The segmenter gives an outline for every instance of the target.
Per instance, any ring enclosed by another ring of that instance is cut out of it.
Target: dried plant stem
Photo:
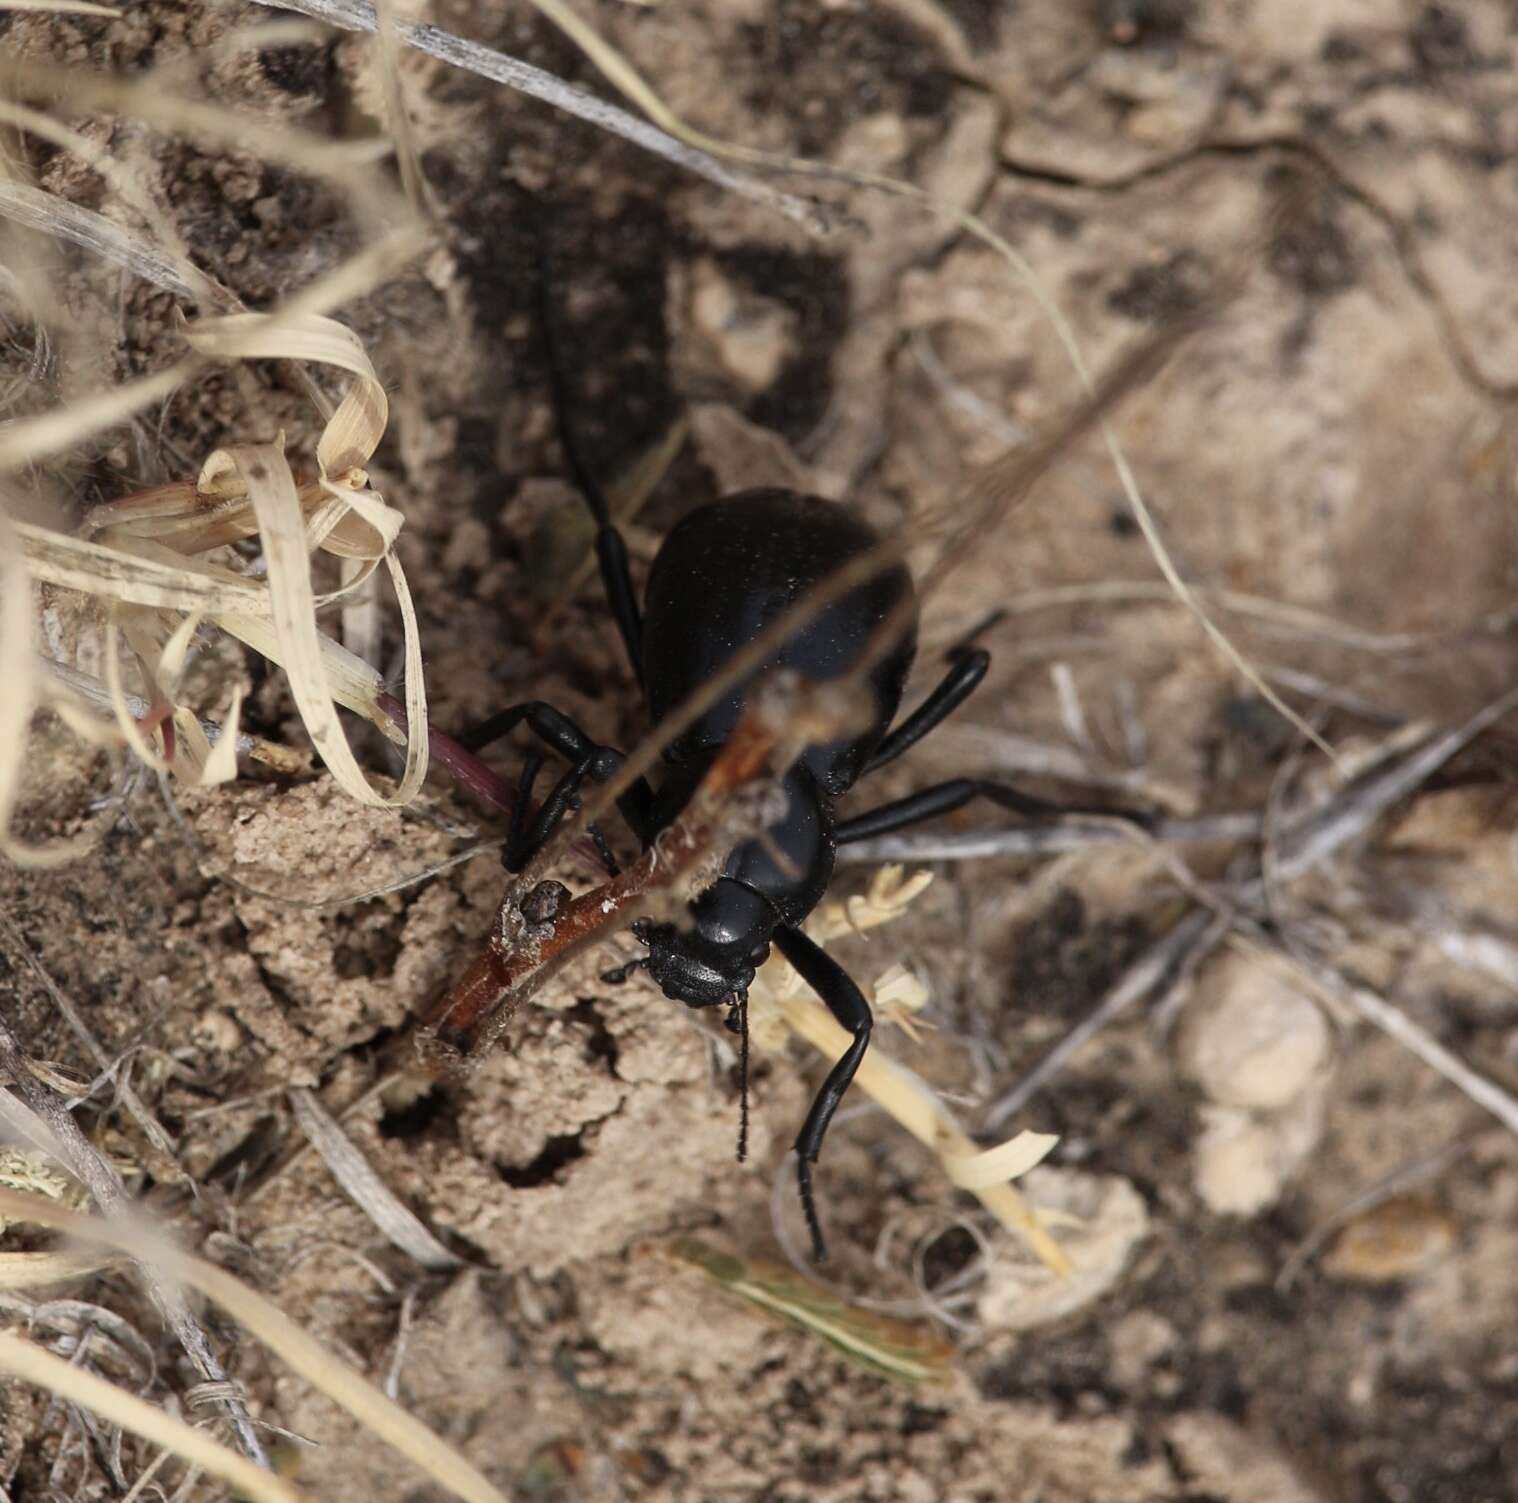
[[[108,1072],[115,1063],[96,1039],[70,998],[58,986],[17,927],[0,908],[0,932],[29,965],[58,1011],[99,1071]],[[130,1084],[123,1079],[117,1079],[117,1096],[154,1148],[167,1159],[176,1173],[183,1174],[176,1160],[176,1146],[167,1132],[146,1107]]]
[[[157,1444],[220,1478],[252,1503],[301,1503],[309,1496],[267,1470],[232,1452],[186,1422],[78,1365],[60,1358],[15,1334],[0,1331],[0,1369],[82,1407],[108,1421]]]
[[[940,1157],[952,1181],[976,1195],[1005,1227],[1024,1238],[1043,1263],[1065,1278],[1074,1271],[1066,1254],[1044,1227],[1018,1191],[1005,1180],[1035,1165],[1055,1140],[1025,1133],[1026,1153],[1000,1167],[1001,1178],[985,1184],[961,1169],[984,1157],[982,1149],[966,1135],[941,1101],[906,1069],[881,1053],[877,1045],[861,1061],[852,1083],[881,1105],[892,1117]],[[780,996],[775,1000],[788,1025],[831,1062],[842,1056],[852,1042],[850,1036],[809,997]]]
[[[830,229],[830,219],[822,205],[783,191],[728,166],[709,153],[688,145],[644,120],[517,59],[428,24],[397,19],[393,31],[401,42],[445,63],[510,87],[629,141],[647,151],[779,213],[816,235]],[[378,28],[375,7],[366,0],[257,0],[261,4],[297,12],[345,30],[372,33]]]
[[[1143,953],[1103,997],[1095,1008],[985,1111],[982,1119],[985,1130],[995,1130],[1021,1110],[1063,1070],[1073,1055],[1094,1036],[1135,1003],[1152,993],[1170,976],[1221,940],[1226,932],[1228,922],[1205,909],[1194,909],[1181,918],[1170,931]]]
[[[518,907],[521,896],[535,884],[530,869],[510,886],[486,946],[461,979],[422,1017],[423,1038],[440,1051],[439,1062],[469,1060],[496,1039],[517,1010],[576,950],[611,927],[624,927],[644,910],[644,900],[652,894],[678,891],[713,848],[730,846],[736,832],[729,827],[733,793],[761,776],[784,736],[760,694],[755,708],[745,714],[684,810],[660,835],[640,860],[619,876],[569,902],[549,923],[530,925]],[[805,723],[807,708],[798,703],[795,718]]]
[[[1194,594],[1225,610],[1298,635],[1319,637],[1346,648],[1374,654],[1399,654],[1466,639],[1468,633],[1507,629],[1509,621],[1482,621],[1452,634],[1377,633],[1358,628],[1316,611],[1269,598],[1213,586],[1193,584]],[[1132,605],[1177,603],[1173,591],[1161,581],[1117,579],[1051,587],[1023,592],[1007,599],[1000,607],[1008,616],[1090,605]]]
[[[1044,823],[1030,823],[1009,829],[961,832],[928,831],[881,837],[839,848],[839,864],[960,860],[1008,856],[1042,856],[1114,844],[1133,844],[1134,826],[1120,820],[1074,815]],[[1235,813],[1158,819],[1145,833],[1157,843],[1168,845],[1257,840],[1263,829],[1263,817],[1249,810]]]
[[[41,1198],[0,1189],[0,1216],[11,1216],[51,1227],[83,1242],[120,1249],[207,1296],[326,1397],[349,1414],[374,1437],[410,1460],[434,1481],[468,1503],[508,1503],[503,1493],[449,1444],[345,1362],[338,1359],[272,1302],[222,1269],[190,1255],[145,1228],[73,1213]]]
[[[1456,728],[1433,735],[1408,754],[1394,758],[1383,767],[1345,785],[1326,805],[1295,821],[1268,860],[1266,873],[1273,884],[1295,879],[1364,832],[1395,803],[1411,794],[1458,752],[1518,705],[1518,688],[1499,697]]]
[[[514,788],[472,752],[428,722],[427,731],[431,759],[448,770],[460,785],[497,812],[510,816],[516,801]],[[386,690],[376,697],[376,708],[393,723],[403,736],[409,734],[409,721],[404,704]]]
[[[128,1221],[132,1216],[131,1202],[117,1173],[90,1143],[60,1099],[37,1080],[18,1038],[4,1018],[0,1016],[0,1065],[9,1073],[24,1102],[52,1131],[65,1168],[87,1187],[103,1214]],[[195,1320],[179,1288],[154,1267],[142,1263],[142,1273],[150,1295],[204,1381],[227,1386],[222,1399],[246,1456],[262,1468],[269,1464],[242,1399],[210,1347],[204,1331]]]
[[[462,1267],[462,1260],[445,1248],[425,1225],[392,1192],[309,1089],[293,1089],[287,1094],[298,1123],[311,1146],[318,1152],[334,1177],[391,1243],[429,1271],[449,1271]]]
[[[1296,947],[1287,948],[1269,939],[1262,931],[1254,930],[1236,942],[1249,943],[1279,957],[1308,982],[1376,1026],[1461,1090],[1466,1096],[1500,1121],[1510,1131],[1518,1135],[1518,1099],[1466,1064],[1408,1016],[1367,987],[1355,983],[1329,963]]]
[[[280,772],[295,773],[305,770],[308,764],[304,756],[288,747],[239,731],[234,739],[237,752]],[[80,698],[100,709],[110,710],[114,704],[110,690],[97,680],[43,655],[39,660],[44,669]],[[128,692],[122,696],[130,715],[139,720],[146,719],[150,712],[149,702],[141,696]],[[224,728],[215,721],[201,719],[200,726],[212,745],[218,744]]]
[[[209,282],[188,262],[156,246],[100,214],[0,174],[0,215],[24,226],[66,239],[120,266],[154,286],[192,302],[209,295]]]

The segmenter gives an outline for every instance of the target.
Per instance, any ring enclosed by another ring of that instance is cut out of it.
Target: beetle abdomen
[[[643,639],[645,685],[651,714],[656,724],[814,586],[878,543],[876,534],[838,504],[784,489],[749,491],[691,511],[669,532],[654,562],[648,581]],[[856,586],[794,634],[758,671],[787,666],[815,682],[840,677],[855,666],[875,630],[902,601],[914,603],[912,580],[904,565],[895,565]],[[867,730],[810,750],[802,760],[823,787],[834,796],[851,785],[882,738],[898,708],[915,647],[915,603],[910,631],[866,676],[878,712]],[[688,761],[725,743],[741,715],[743,688],[728,695],[684,732],[667,753],[670,761]]]

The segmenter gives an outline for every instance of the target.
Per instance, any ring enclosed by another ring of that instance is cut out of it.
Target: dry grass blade
[[[851,1362],[879,1376],[915,1385],[948,1381],[953,1347],[928,1330],[857,1308],[783,1266],[759,1259],[740,1259],[693,1238],[685,1238],[651,1250],[654,1256],[701,1272],[723,1290],[751,1306],[820,1337]]]
[[[142,247],[146,256],[171,258],[172,273],[183,279],[190,293],[207,314],[222,306],[237,307],[236,296],[192,265],[179,230],[134,172],[125,167],[111,151],[43,113],[13,101],[0,99],[0,117],[28,134],[37,136],[79,157],[104,179],[115,195],[138,214],[151,229],[158,244]],[[110,222],[104,221],[121,241],[131,244],[136,240]],[[55,197],[52,204],[64,209],[72,206]]]
[[[526,63],[428,24],[398,20],[394,31],[404,43],[441,61],[510,87],[621,137],[718,185],[776,211],[813,233],[823,233],[830,225],[823,207],[735,171],[715,157],[582,90]],[[377,24],[374,6],[367,0],[258,0],[258,3],[295,11],[349,31],[375,32]]]
[[[57,1012],[65,1021],[96,1069],[102,1072],[110,1070],[114,1063],[86,1024],[80,1010],[57,984],[21,931],[4,912],[0,910],[0,933],[33,972]],[[174,1157],[177,1146],[130,1085],[123,1080],[117,1080],[117,1098],[142,1131],[151,1146],[178,1170]]]
[[[211,456],[197,483],[180,482],[92,514],[96,538],[69,537],[32,527],[17,527],[30,570],[36,578],[136,610],[120,616],[139,658],[169,684],[193,626],[152,612],[195,612],[233,632],[285,666],[313,742],[342,785],[359,800],[394,807],[414,797],[427,772],[425,735],[409,738],[405,773],[393,799],[374,792],[354,757],[333,706],[346,703],[392,734],[389,718],[379,710],[380,676],[315,629],[317,607],[360,588],[379,562],[388,569],[401,610],[406,646],[406,694],[413,724],[425,726],[425,691],[414,606],[392,546],[403,519],[370,490],[363,468],[383,434],[389,408],[379,378],[356,336],[319,310],[368,288],[421,246],[420,232],[413,225],[391,235],[299,293],[272,315],[239,314],[204,320],[185,332],[196,354],[156,380],[161,383],[208,359],[279,358],[335,365],[353,378],[318,441],[318,481],[299,488],[277,451],[258,460],[255,484],[239,451]],[[144,400],[143,389],[127,389],[10,427],[0,440],[0,463],[30,461],[78,438]],[[236,705],[215,751],[196,717],[155,686],[148,714],[154,724],[171,714],[177,731],[174,771],[204,784],[235,774]],[[262,531],[270,570],[267,584],[185,555]],[[312,588],[308,552],[314,545],[360,564],[334,594],[317,598]],[[124,690],[114,678],[109,687],[121,734],[151,766],[163,760],[141,741]],[[0,812],[6,814],[6,770],[0,765]],[[27,639],[6,633],[18,652]],[[22,740],[15,734],[0,745],[15,748]]]
[[[183,359],[167,369],[38,416],[12,423],[0,432],[0,473],[45,459],[122,420],[174,390],[202,364],[204,357]],[[422,229],[414,224],[405,224],[292,296],[274,314],[262,315],[264,332],[290,325],[367,292],[415,255],[426,242]]]
[[[364,1378],[334,1357],[271,1302],[216,1266],[185,1254],[171,1244],[144,1231],[72,1213],[31,1196],[0,1190],[0,1214],[29,1218],[91,1244],[112,1247],[151,1263],[163,1272],[210,1298],[329,1398],[454,1495],[474,1503],[507,1503],[506,1497],[444,1441]]]
[[[113,1265],[117,1260],[112,1254],[83,1254],[73,1251],[57,1252],[14,1252],[0,1253],[0,1290],[17,1291],[40,1288],[83,1278]]]
[[[113,696],[107,687],[89,676],[42,655],[37,661],[45,674],[59,682],[71,697],[58,697],[53,705],[75,733],[86,739],[95,734],[105,741],[101,721],[79,712],[70,717],[69,710],[76,710],[75,699],[109,712],[113,707]],[[225,726],[203,719],[199,727],[218,755],[225,739],[231,756],[243,755],[286,774],[295,774],[305,769],[306,762],[302,755],[289,748],[240,731],[227,737]],[[128,712],[136,719],[144,719],[149,713],[148,700],[128,692],[123,698]],[[53,700],[44,680],[43,698]],[[234,689],[234,701],[241,697],[241,688]]]
[[[51,1162],[66,1165],[66,1157],[57,1139],[37,1113],[5,1089],[0,1088],[0,1141],[29,1145],[29,1152],[43,1155]]]
[[[51,1156],[88,1189],[97,1206],[130,1236],[135,1212],[118,1173],[86,1137],[59,1095],[40,1083],[9,1024],[0,1017],[0,1062],[12,1077],[20,1102],[1,1091],[6,1120],[23,1125],[25,1138]],[[180,1287],[155,1264],[142,1264],[142,1274],[149,1293],[191,1362],[205,1380],[224,1389],[223,1402],[247,1456],[262,1465],[267,1460],[237,1388],[230,1383],[206,1336],[192,1314]],[[38,1213],[38,1207],[52,1204],[34,1197],[4,1193],[30,1207],[30,1217],[44,1225],[57,1224]]]
[[[408,199],[419,215],[429,217],[429,195],[412,126],[405,108],[398,58],[401,43],[398,36],[395,0],[378,0],[376,8],[376,35],[378,41],[386,121],[394,148],[402,184]]]
[[[48,860],[66,861],[78,854],[72,842],[45,854],[14,839],[9,832],[24,770],[27,731],[36,697],[32,590],[15,531],[0,500],[0,680],[8,687],[0,697],[0,853],[19,864],[34,864]]]
[[[447,1271],[462,1267],[462,1262],[397,1198],[308,1089],[290,1090],[289,1099],[303,1133],[341,1186],[392,1243],[428,1271]]]
[[[383,141],[336,140],[293,126],[289,121],[271,122],[252,115],[177,94],[151,73],[132,77],[112,77],[76,67],[65,68],[28,58],[23,78],[12,81],[13,93],[67,100],[72,108],[86,107],[139,120],[168,132],[186,134],[233,152],[249,152],[289,169],[321,177],[343,194],[370,231],[415,221],[404,198],[395,191],[381,170],[364,173],[359,181],[357,170],[390,154]]]
[[[1225,588],[1192,585],[1193,593],[1228,611],[1295,634],[1319,637],[1345,647],[1374,654],[1403,653],[1436,644],[1441,637],[1418,633],[1377,633],[1358,628],[1308,608]],[[1177,599],[1168,585],[1151,581],[1118,579],[1032,590],[1010,597],[1000,607],[1009,614],[1025,614],[1082,605],[1163,603]]]
[[[383,386],[359,338],[344,325],[313,310],[294,315],[288,307],[279,316],[245,312],[206,320],[185,329],[185,339],[198,352],[221,359],[292,359],[336,366],[356,378],[334,413],[328,419],[318,446],[317,457],[323,476],[334,485],[343,483],[347,472],[365,464],[378,446],[388,419],[388,403]],[[399,516],[380,506],[374,513],[382,542],[389,544],[399,527]],[[341,498],[356,506],[358,500],[344,492]],[[217,493],[203,483],[201,490]]]
[[[304,1503],[309,1496],[262,1467],[257,1466],[178,1418],[84,1369],[54,1355],[14,1334],[0,1331],[0,1370],[74,1403],[172,1452],[227,1484],[253,1503]]]
[[[197,299],[210,284],[190,263],[144,240],[101,214],[0,175],[0,214],[17,224],[66,240],[124,268],[153,285],[186,299]]]
[[[855,865],[907,861],[956,861],[1012,855],[1027,856],[1051,855],[1103,845],[1133,844],[1134,826],[1116,819],[1076,815],[1041,824],[1032,823],[1003,829],[950,832],[926,831],[881,837],[840,848],[839,865]],[[1156,819],[1146,833],[1156,844],[1173,845],[1257,840],[1265,822],[1259,813],[1244,811],[1231,814]]]
[[[101,429],[111,427],[147,406],[168,396],[193,372],[199,362],[186,358],[163,370],[79,400],[63,408],[9,424],[0,434],[0,474],[52,457]]]
[[[108,546],[20,522],[12,525],[32,575],[41,582],[124,603],[166,610],[207,614],[218,608],[268,614],[268,588],[260,581],[246,579],[226,569],[190,561],[168,549],[156,548],[141,540],[133,540],[131,554],[124,551],[122,538]]]
[[[47,13],[66,15],[90,15],[117,18],[121,13],[113,7],[94,3],[89,0],[0,0],[0,11]]]

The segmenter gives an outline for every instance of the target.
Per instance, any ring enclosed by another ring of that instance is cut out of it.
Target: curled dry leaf
[[[297,483],[283,452],[283,443],[222,449],[209,456],[196,480],[161,486],[94,509],[77,538],[13,523],[19,547],[0,548],[0,666],[18,688],[0,709],[0,832],[7,830],[24,761],[26,727],[39,697],[33,674],[28,571],[36,580],[105,602],[104,658],[117,735],[146,764],[202,785],[235,777],[240,686],[214,745],[191,708],[178,702],[175,691],[201,622],[221,628],[285,668],[311,741],[345,790],[364,803],[393,807],[413,799],[427,773],[426,702],[415,610],[393,546],[404,518],[371,489],[364,467],[383,435],[389,409],[382,384],[357,335],[329,316],[288,306],[272,315],[241,313],[201,320],[184,330],[193,361],[275,357],[336,367],[352,378],[340,402],[329,412],[317,448],[318,476]],[[317,628],[317,611],[360,591],[381,563],[389,573],[403,618],[409,735],[405,770],[393,796],[376,791],[357,762],[335,710],[338,704],[363,715],[395,739],[394,722],[377,707],[383,688],[379,673]],[[269,578],[257,580],[202,555],[256,534],[262,541]],[[317,548],[345,561],[342,587],[324,594],[314,589],[309,556]],[[122,681],[119,640],[124,635],[135,659],[148,709],[138,715]],[[67,723],[102,741],[100,724],[51,683],[45,700],[70,704]],[[78,406],[54,415],[61,434],[80,434]],[[0,833],[6,855],[39,860]],[[80,854],[81,844],[53,848],[60,860]],[[52,429],[30,436],[52,442]]]

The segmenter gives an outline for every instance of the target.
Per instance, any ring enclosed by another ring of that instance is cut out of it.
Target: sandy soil
[[[87,863],[40,875],[1,871],[0,1006],[35,1057],[96,1074],[22,953],[36,956],[176,1140],[167,1164],[103,1091],[79,1118],[187,1242],[255,1283],[523,1499],[859,1499],[1004,1503],[1498,1503],[1518,1493],[1513,1267],[1518,1265],[1518,1154],[1495,1119],[1389,1038],[1236,948],[1211,954],[1160,1020],[1138,1008],[1098,1036],[1013,1122],[1062,1135],[1034,1198],[1082,1210],[1085,1228],[1061,1232],[1102,1275],[1063,1295],[878,1111],[841,1118],[819,1171],[834,1290],[941,1326],[956,1348],[949,1380],[915,1392],[857,1370],[808,1333],[766,1322],[694,1273],[641,1254],[679,1232],[770,1262],[800,1235],[784,1155],[820,1072],[799,1046],[757,1060],[750,1162],[733,1163],[738,1101],[730,1051],[641,977],[614,988],[598,978],[631,937],[577,960],[466,1082],[396,1093],[348,1122],[353,1142],[465,1267],[429,1275],[393,1247],[314,1158],[282,1166],[299,1137],[285,1090],[309,1085],[338,1107],[371,1083],[386,1042],[463,967],[488,930],[503,878],[491,855],[385,897],[312,910],[438,861],[488,821],[440,776],[405,815],[360,810],[316,772],[162,799],[39,722],[22,832],[67,833],[112,796],[110,833]],[[1319,614],[1217,609],[1236,644],[1338,748],[1362,755],[1419,720],[1455,724],[1513,682],[1514,392],[1518,390],[1518,32],[1504,3],[896,0],[580,0],[670,102],[715,135],[903,177],[984,218],[1035,267],[1098,371],[1237,275],[1238,293],[1118,415],[1117,428],[1181,573],[1197,585]],[[548,237],[588,461],[615,477],[687,413],[692,437],[629,535],[639,569],[685,508],[759,479],[814,486],[893,530],[951,507],[982,464],[1068,410],[1080,391],[1048,322],[995,254],[911,203],[821,187],[854,221],[825,239],[496,86],[408,54],[405,89],[439,217],[436,245],[413,270],[341,312],[364,339],[395,404],[375,481],[408,520],[400,548],[420,611],[435,721],[458,728],[520,698],[546,698],[622,746],[642,731],[637,696],[595,586],[547,620],[579,532],[553,433],[535,304],[537,244]],[[1073,444],[1043,485],[925,604],[915,695],[933,683],[941,651],[998,609],[990,679],[953,724],[850,797],[855,810],[953,775],[1003,776],[1044,794],[1121,796],[1180,814],[1262,809],[1333,778],[1169,598],[1099,440]],[[971,1125],[1175,922],[1178,888],[1153,854],[1115,849],[947,864],[906,919],[836,950],[864,978],[903,962],[932,990],[921,1040],[886,1027],[880,1045],[928,1077]],[[1486,735],[1325,865],[1271,893],[1270,932],[1327,958],[1496,1082],[1518,1087],[1518,896],[1512,862],[1511,730]],[[114,21],[0,15],[0,48],[123,73],[172,65],[222,103],[339,138],[374,132],[375,53],[364,38],[207,50],[265,10],[150,0]],[[88,129],[145,168],[198,263],[257,308],[336,263],[361,232],[330,191],[251,155],[216,154],[102,115]],[[31,509],[68,525],[95,501],[187,474],[219,443],[272,438],[309,457],[318,419],[284,370],[211,374],[32,481]],[[45,381],[11,395],[13,413],[166,364],[177,351],[174,301],[68,250],[59,295],[70,326]],[[299,1481],[320,1497],[433,1497],[330,1404],[231,1329],[210,1329],[257,1416],[296,1434]],[[0,1480],[14,1500],[122,1495],[65,1410],[0,1383]],[[431,20],[595,88],[590,67],[529,10],[437,0]],[[299,745],[301,729],[277,676],[207,647],[206,711],[245,676],[251,731]],[[63,1293],[126,1315],[160,1353],[141,1388],[163,1402],[190,1382],[140,1291],[117,1274]],[[25,141],[40,186],[110,214],[112,193],[73,158]],[[1218,843],[1185,851],[1209,881],[1252,847]],[[18,333],[3,351],[6,378],[26,372],[30,344]],[[58,598],[52,641],[89,636]],[[152,1453],[129,1439],[121,1465],[130,1483]],[[991,828],[1001,816],[974,807],[951,827]]]

